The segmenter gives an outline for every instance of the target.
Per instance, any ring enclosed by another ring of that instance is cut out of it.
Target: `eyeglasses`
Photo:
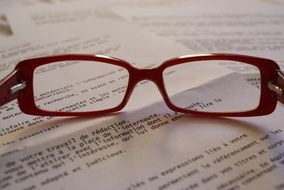
[[[17,99],[21,111],[27,114],[49,116],[82,116],[101,115],[121,110],[126,104],[132,91],[139,81],[146,80],[153,81],[157,86],[165,102],[169,108],[177,112],[210,116],[250,116],[265,115],[274,111],[277,101],[284,102],[283,92],[284,84],[284,77],[276,63],[269,59],[233,54],[205,54],[184,56],[168,60],[158,67],[151,69],[147,68],[139,69],[120,59],[98,55],[86,55],[66,54],[25,60],[17,64],[13,72],[0,81],[0,107],[12,100]],[[259,88],[255,87],[248,81],[252,78],[256,80],[260,79]],[[225,65],[227,69],[219,69],[224,67],[219,65]]]

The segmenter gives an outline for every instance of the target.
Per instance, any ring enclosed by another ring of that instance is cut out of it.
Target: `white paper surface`
[[[21,113],[15,101],[0,107],[0,189],[118,189],[129,190],[156,189],[160,190],[175,189],[185,190],[198,189],[216,189],[220,190],[235,189],[283,189],[284,158],[283,105],[278,105],[274,113],[267,116],[242,118],[214,118],[200,117],[172,112],[167,108],[155,86],[150,82],[142,81],[137,86],[126,108],[121,112],[102,117],[56,117],[29,116]],[[17,62],[27,58],[64,53],[75,53],[104,54],[121,58],[140,68],[153,68],[169,58],[206,50],[210,47],[205,44],[204,49],[194,50],[175,42],[180,37],[176,31],[181,27],[166,27],[167,30],[161,30],[156,22],[166,24],[170,21],[177,24],[177,17],[166,14],[170,8],[149,7],[163,2],[157,1],[152,3],[147,1],[143,3],[149,9],[132,8],[116,14],[138,19],[130,23],[114,19],[91,18],[41,27],[33,27],[28,11],[20,17],[10,12],[11,24],[18,33],[10,38],[1,39],[0,50],[0,79],[11,71]],[[235,107],[250,104],[255,97],[253,93],[258,89],[242,81],[238,82],[238,76],[234,73],[224,80],[215,80],[208,83],[215,88],[222,89],[213,93],[204,86],[194,89],[192,94],[199,95],[191,98],[183,97],[177,102],[183,102],[193,109],[204,110],[220,110],[229,105]],[[281,44],[275,49],[265,49],[246,51],[238,51],[233,53],[244,53],[274,58],[281,63],[283,59],[282,49],[282,19],[276,19],[269,33],[259,33],[257,40],[267,36],[270,41],[265,40],[264,47],[275,47],[275,41]],[[195,41],[200,38],[216,40],[224,28],[218,28],[206,25],[201,36],[190,35],[190,40]],[[206,12],[207,16],[202,17],[204,9],[193,11],[194,7],[187,6],[189,14],[183,16],[196,16],[196,22],[207,21],[212,16],[222,20],[222,12]],[[266,30],[266,25],[248,27],[238,26],[229,28],[237,33],[242,32],[250,40],[257,32]],[[217,72],[230,73],[240,69],[235,67],[215,65],[210,68],[213,77]],[[163,32],[162,37],[144,32],[142,28]],[[262,1],[263,5],[275,6],[276,0]],[[233,96],[234,92],[243,91],[244,98]],[[167,1],[171,6],[178,5],[178,1]],[[282,16],[282,12],[275,9],[274,15]],[[28,27],[21,28],[24,19]],[[46,8],[35,10],[44,13]],[[227,88],[220,88],[221,81]],[[262,41],[257,41],[256,47],[260,46]],[[248,17],[258,21],[259,17]],[[186,28],[185,33],[194,32]],[[256,12],[264,9],[262,5]],[[245,9],[237,15],[242,16]],[[141,29],[135,25],[143,24]],[[235,38],[234,34],[226,38]],[[247,14],[255,14],[250,12],[248,7]],[[266,16],[273,13],[266,11]],[[214,28],[218,33],[211,33]],[[176,15],[184,15],[182,11]],[[187,2],[180,1],[184,6]],[[178,83],[177,88],[184,84]],[[120,6],[127,6],[125,2]],[[253,4],[257,1],[249,1]]]
[[[78,122],[79,118],[60,120],[53,122],[62,125],[58,128],[66,128],[72,119],[77,127],[84,127],[80,131],[60,136],[52,141],[35,144],[30,140],[30,147],[1,155],[1,175],[2,181],[0,185],[4,189],[23,189],[27,188],[50,189],[75,189],[79,188],[90,189],[182,189],[187,187],[194,186],[199,189],[225,189],[235,187],[246,189],[254,188],[265,189],[272,189],[282,185],[283,166],[282,162],[283,148],[283,135],[282,120],[280,116],[284,110],[280,108],[268,117],[227,119],[223,118],[202,118],[175,113],[168,110],[163,103],[159,103],[135,111],[117,115],[107,120],[94,124],[90,122],[88,127],[81,126],[86,122]],[[207,93],[202,97],[198,97],[200,103],[209,105],[209,110],[221,108],[225,106],[224,102],[230,102],[238,106],[234,96],[227,93],[222,97],[218,96],[219,102],[214,101],[215,95]],[[234,77],[227,80],[228,85],[235,82]],[[46,134],[33,134],[45,139]],[[183,97],[184,104],[193,104]],[[46,126],[40,130],[53,130]],[[199,110],[205,109],[200,106],[195,106]],[[246,97],[247,104],[252,100]],[[236,90],[240,87],[242,90],[242,86],[235,86]]]

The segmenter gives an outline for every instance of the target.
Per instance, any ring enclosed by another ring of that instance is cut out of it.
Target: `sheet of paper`
[[[212,118],[187,116],[169,111],[161,101],[137,111],[120,114],[106,121],[95,124],[91,124],[86,128],[76,132],[59,137],[56,141],[50,141],[39,144],[33,144],[27,149],[12,151],[0,156],[1,181],[0,185],[1,189],[76,189],[80,188],[87,189],[122,189],[126,190],[139,189],[233,189],[281,189],[283,185],[283,120],[283,108],[279,107],[270,117],[246,118]],[[196,110],[216,109],[224,107],[223,102],[228,101],[237,105],[236,97],[226,94],[220,97],[207,93],[199,98],[200,104],[195,103]],[[83,119],[77,118],[71,118],[60,122],[61,124]],[[185,98],[180,100],[188,105],[195,104]],[[235,83],[234,79],[228,77],[227,86]],[[244,86],[240,85],[235,85],[235,90],[242,90]],[[247,104],[254,98],[245,98]],[[46,126],[40,130],[53,130]],[[34,136],[44,136],[39,132]],[[223,100],[217,102],[216,98]],[[217,82],[212,86],[220,84]]]
[[[117,7],[122,7],[129,10],[138,7],[150,8],[151,7],[164,7],[171,6],[190,7],[196,3],[202,4],[202,7],[207,7],[206,5],[213,2],[206,0],[197,1],[195,0],[146,0],[142,1],[136,0],[95,0],[97,1],[89,0],[84,0],[79,3],[73,0],[25,0],[21,1],[7,0],[0,1],[0,13],[1,17],[9,17],[9,22],[5,21],[5,27],[0,26],[0,37],[2,38],[14,35],[21,33],[27,33],[31,27],[39,27],[69,22],[80,21],[96,17],[96,18],[100,17],[107,18],[118,19],[117,15],[111,10]],[[237,2],[232,1],[238,6],[241,4],[245,4],[245,8],[254,6],[256,3],[259,4],[279,6],[283,6],[283,2],[276,0],[251,0],[249,1]],[[227,5],[228,1],[216,0],[216,4],[224,4],[223,7]],[[9,29],[7,34],[7,25]]]
[[[8,17],[13,31],[14,31],[15,35],[29,34],[31,30],[34,31],[38,28],[45,28],[49,26],[59,25],[61,24],[78,22],[96,18],[100,18],[119,19],[119,18],[116,14],[109,11],[106,6],[102,3],[88,3],[76,2],[78,3],[49,4],[39,5],[27,7],[14,7],[10,9],[6,9],[5,12],[6,17]]]
[[[146,7],[161,6],[181,4],[185,2],[182,0],[170,0],[166,1],[156,0],[138,1],[140,0],[119,0],[121,1],[113,0],[95,0],[97,1],[87,0],[77,2],[73,0],[50,0],[46,1],[36,1],[29,4],[31,6],[11,6],[5,6],[6,8],[1,11],[4,16],[9,18],[10,27],[12,28],[14,35],[23,34],[29,34],[31,30],[33,31],[39,28],[45,28],[49,26],[58,25],[65,23],[72,23],[97,18],[122,19],[118,15],[111,10],[112,7],[123,6],[131,9],[133,7]]]
[[[16,15],[21,16],[17,13],[22,13],[29,14],[25,11],[28,10],[33,14],[36,14],[38,10],[44,10],[49,9],[49,12],[54,9],[58,9],[57,7],[66,7],[65,12],[66,14],[66,10],[70,10],[70,7],[74,12],[74,8],[71,8],[69,4],[74,4],[77,2],[73,0],[20,0],[22,1],[14,0],[2,0],[0,3],[0,38],[4,39],[12,36],[14,37],[21,32],[17,30],[19,26],[23,27],[22,31],[26,31],[27,28],[30,28],[29,21],[25,20],[24,23],[14,23],[13,19]],[[71,7],[76,7],[73,16],[67,15],[63,18],[64,11],[61,11],[61,15],[55,15],[58,16],[56,21],[67,21],[67,23],[71,19],[85,20],[85,16],[95,17],[93,16],[101,17],[106,15],[102,10],[102,4],[106,4],[108,2],[99,0],[93,1],[87,0],[81,1],[75,5]],[[94,11],[93,7],[98,7],[98,3],[101,8],[101,11],[99,10]],[[13,12],[11,19],[6,17],[12,12]],[[54,11],[55,13],[59,13],[55,10]],[[67,19],[66,16],[70,16]],[[62,18],[58,20],[60,16]],[[90,7],[91,3],[93,6]]]
[[[284,62],[283,52],[284,48],[283,43],[284,36],[283,31],[284,27],[283,16],[283,6],[271,3],[266,3],[269,1],[226,1],[218,0],[211,2],[202,0],[198,1],[190,2],[186,5],[180,6],[143,8],[136,7],[129,9],[125,7],[112,9],[118,14],[122,16],[131,22],[138,25],[147,30],[166,38],[175,40],[187,47],[190,53],[221,52],[236,53],[252,55],[269,58],[278,62],[283,68]],[[206,6],[209,4],[216,3],[217,6]]]

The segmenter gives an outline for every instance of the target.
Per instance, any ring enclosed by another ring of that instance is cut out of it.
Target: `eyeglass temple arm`
[[[4,79],[0,80],[0,106],[2,106],[7,103],[17,98],[18,94],[18,91],[22,89],[26,86],[26,83],[18,80],[17,71],[18,70],[15,70],[12,72],[7,76]]]
[[[278,101],[282,103],[283,105],[284,103],[284,74],[281,70],[277,71],[278,75],[278,77],[275,83],[274,84],[270,82],[268,85],[269,89],[275,92],[276,92]]]

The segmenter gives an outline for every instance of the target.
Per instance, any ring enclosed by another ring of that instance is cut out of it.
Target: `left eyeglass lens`
[[[205,61],[187,62],[181,64],[170,66],[164,70],[163,75],[165,88],[172,104],[180,108],[195,111],[216,113],[217,112],[242,112],[254,110],[258,107],[260,101],[261,89],[252,84],[255,81],[260,81],[260,70],[253,65],[236,61],[222,60],[210,60]]]
[[[61,61],[40,66],[35,69],[33,82],[34,98],[36,106],[42,110],[60,112],[80,112],[99,111],[113,108],[119,105],[122,101],[124,97],[129,79],[129,75],[127,69],[116,65],[101,62],[89,61]]]

